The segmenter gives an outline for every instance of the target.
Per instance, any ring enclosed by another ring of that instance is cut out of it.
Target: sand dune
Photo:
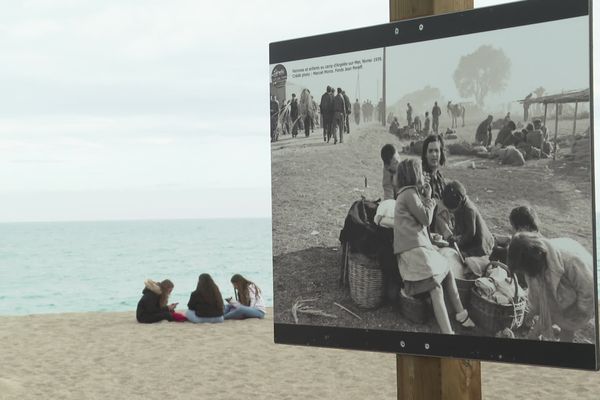
[[[133,312],[109,313],[56,314],[0,317],[0,336],[3,347],[0,368],[0,399],[189,399],[193,398],[214,399],[250,398],[257,399],[396,399],[395,355],[388,354],[276,345],[273,341],[273,324],[269,315],[265,320],[228,321],[223,324],[203,325],[168,323],[149,325],[137,324]],[[600,374],[585,372],[483,363],[484,399],[597,399],[600,392]]]

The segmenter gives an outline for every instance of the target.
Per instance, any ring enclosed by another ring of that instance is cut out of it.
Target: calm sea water
[[[141,295],[144,279],[149,278],[156,280],[170,279],[176,284],[170,299],[185,307],[200,273],[210,273],[219,286],[224,297],[234,294],[229,280],[232,274],[239,273],[254,281],[262,290],[267,304],[272,305],[271,219],[226,219],[222,220],[127,221],[101,222],[15,223],[0,224],[0,315],[36,314],[41,313],[134,310]]]

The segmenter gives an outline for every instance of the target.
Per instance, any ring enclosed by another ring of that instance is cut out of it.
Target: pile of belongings
[[[508,305],[513,304],[515,292],[514,284],[511,277],[509,278],[507,271],[501,267],[497,266],[493,266],[488,268],[484,276],[475,280],[475,289],[480,296],[492,302],[502,305]],[[519,301],[526,296],[526,292],[517,284],[517,301]]]
[[[499,145],[495,145],[490,154],[490,158],[498,158],[501,164],[505,165],[522,166],[525,164],[525,158],[523,152],[511,145],[503,148]]]
[[[343,228],[340,233],[339,239],[342,245],[348,244],[351,253],[360,253],[372,259],[376,259],[383,272],[386,286],[395,286],[389,290],[396,296],[402,281],[397,267],[396,260],[393,250],[393,225],[395,200],[377,201],[368,200],[363,198],[354,202],[348,211]],[[384,209],[387,223],[382,224],[374,222],[376,218],[380,223],[383,219]]]
[[[374,220],[375,224],[382,227],[389,228],[394,228],[394,224],[395,199],[389,199],[380,202],[375,215]]]

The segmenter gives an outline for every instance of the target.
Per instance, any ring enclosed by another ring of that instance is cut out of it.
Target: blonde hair
[[[416,159],[412,158],[410,159],[406,159],[402,161],[398,164],[396,176],[396,183],[398,190],[406,186],[414,186],[422,184],[423,178],[422,167],[420,161]]]

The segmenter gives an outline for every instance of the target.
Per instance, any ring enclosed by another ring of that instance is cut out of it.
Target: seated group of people
[[[468,328],[475,327],[459,297],[456,283],[447,261],[432,242],[432,233],[438,234],[453,246],[455,242],[463,256],[490,256],[497,244],[485,221],[473,201],[469,199],[465,188],[459,181],[446,181],[440,169],[445,163],[444,141],[441,135],[431,135],[425,139],[420,160],[413,158],[402,159],[392,144],[386,144],[382,149],[384,199],[395,199],[393,234],[394,239],[393,245],[399,271],[403,281],[405,295],[430,294],[436,320],[442,333],[454,334],[444,299],[445,292],[453,308],[456,321],[463,326]],[[539,233],[536,213],[531,207],[516,207],[511,213],[510,219],[514,233],[506,249],[505,258],[510,271],[524,275],[529,291],[529,300],[533,311],[540,317],[538,327],[541,335],[547,334],[552,325],[558,325],[562,329],[561,340],[569,340],[575,329],[579,328],[594,316],[594,285],[592,255],[576,241],[567,238],[547,239]]]
[[[499,131],[493,146],[504,148],[512,145],[521,151],[525,159],[538,158],[542,157],[547,158],[551,151],[551,146],[548,140],[549,138],[547,130],[540,119],[535,119],[532,123],[528,123],[526,127],[521,130],[518,130],[513,120],[507,120],[503,127]]]
[[[179,314],[175,310],[178,303],[168,304],[170,295],[175,285],[168,278],[158,283],[149,279],[144,282],[143,294],[137,306],[136,315],[137,321],[141,323],[151,323],[163,321],[189,321],[195,323],[215,323],[222,322],[227,319],[264,318],[266,311],[260,288],[255,284],[238,274],[233,275],[231,279],[235,294],[235,301],[230,297],[225,299],[224,303],[220,290],[210,275],[203,272],[199,277],[196,290],[191,293],[185,314]]]

